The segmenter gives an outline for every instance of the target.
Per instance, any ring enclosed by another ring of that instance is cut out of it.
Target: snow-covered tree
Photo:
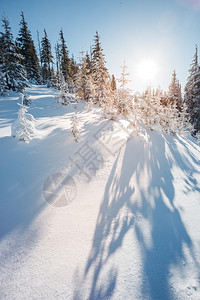
[[[40,83],[41,81],[41,72],[38,58],[33,40],[31,34],[30,30],[28,28],[27,23],[25,20],[23,12],[21,14],[21,18],[19,34],[17,40],[17,44],[19,48],[20,53],[23,57],[22,63],[25,67],[27,75],[27,79],[31,82],[36,83]]]
[[[126,115],[127,115],[132,108],[132,103],[133,97],[132,97],[130,89],[127,86],[130,80],[128,79],[129,73],[127,73],[127,67],[124,60],[124,62],[121,68],[122,69],[120,78],[118,80],[119,84],[119,88],[117,92],[117,98],[116,100],[119,113],[119,114]]]
[[[111,89],[112,93],[114,90],[115,92],[117,88],[116,84],[116,80],[114,75],[112,75],[111,80]]]
[[[58,98],[58,103],[59,101],[62,105],[66,105],[77,103],[76,97],[74,93],[70,92],[70,90],[67,82],[65,81],[63,76],[61,72],[60,82],[59,86],[60,94]]]
[[[19,53],[18,49],[13,39],[13,36],[11,32],[11,28],[8,20],[4,15],[2,19],[2,24],[3,30],[0,34],[0,46],[1,50],[0,51],[1,73],[3,74],[3,80],[5,80],[6,89],[9,90],[18,91],[22,92],[25,87],[29,85],[27,85],[26,74],[25,69],[21,62],[23,60],[23,56]]]
[[[17,103],[20,107],[19,111],[18,112],[18,117],[13,123],[11,128],[11,132],[12,136],[17,138],[20,141],[29,142],[33,137],[36,134],[35,125],[36,120],[34,118],[31,114],[27,113],[29,111],[28,110],[27,106],[24,106],[24,97],[22,94],[22,104]]]
[[[103,54],[103,50],[101,46],[100,39],[98,32],[97,31],[95,36],[94,43],[94,44],[92,48],[92,71],[93,79],[95,87],[95,101],[102,105],[103,103],[106,99],[108,93],[109,87],[109,75],[107,67],[106,69],[105,55]]]
[[[197,47],[196,45],[195,53],[191,66],[189,70],[189,75],[185,88],[185,95],[184,99],[186,104],[188,108],[188,112],[190,117],[191,122],[194,127],[194,134],[196,134],[199,130],[200,132],[200,68],[198,62],[198,52]]]
[[[28,105],[32,102],[31,101],[29,97],[25,91],[23,93],[23,105],[30,106]]]
[[[69,86],[70,92],[73,92],[74,94],[76,82],[76,77],[79,70],[79,67],[75,60],[73,54],[71,58],[70,57],[69,66]]]
[[[174,69],[174,73],[173,71],[171,82],[169,86],[168,93],[168,101],[167,105],[170,104],[172,104],[172,106],[175,102],[176,106],[176,107],[180,112],[183,105],[183,101],[181,91],[181,86],[178,79],[177,78],[176,72]]]
[[[5,75],[3,69],[3,40],[1,34],[0,36],[0,94],[1,96],[5,95],[6,89],[6,80]]]
[[[57,46],[58,48],[59,65],[59,70],[62,74],[66,82],[69,81],[69,66],[70,62],[68,50],[66,44],[66,42],[64,38],[63,30],[61,28],[59,35],[59,42]]]
[[[6,78],[4,73],[2,69],[2,65],[0,60],[0,93],[1,96],[5,95],[6,89]],[[1,59],[1,53],[0,55],[0,59]]]
[[[72,118],[71,126],[71,130],[75,140],[77,143],[79,140],[79,128],[78,119],[76,115],[75,115],[73,119]]]
[[[42,71],[43,83],[47,84],[50,81],[51,77],[51,64],[53,64],[53,56],[51,50],[51,45],[49,40],[47,34],[46,30],[44,28],[44,36],[41,41],[41,53]]]
[[[79,69],[76,75],[75,86],[75,91],[79,99],[88,101],[92,93],[92,89],[93,81],[92,74],[91,70],[90,59],[88,54],[84,55],[84,53],[82,50],[81,54],[79,66]]]

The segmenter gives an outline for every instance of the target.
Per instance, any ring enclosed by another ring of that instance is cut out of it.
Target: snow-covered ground
[[[29,110],[36,120],[37,135],[29,143],[19,142],[11,136],[11,124],[17,117],[19,95],[13,94],[6,98],[0,98],[0,288],[0,299],[58,299],[95,300],[99,299],[168,300],[200,300],[200,147],[193,138],[167,135],[160,132],[142,129],[140,136],[128,129],[126,121],[115,122],[104,119],[99,108],[88,110],[83,102],[69,107],[56,103],[55,97],[58,92],[41,86],[34,86],[26,92],[33,101]],[[80,129],[80,142],[76,143],[71,132],[71,122],[76,113]]]

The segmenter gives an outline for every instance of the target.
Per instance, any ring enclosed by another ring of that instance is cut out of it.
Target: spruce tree
[[[194,134],[198,134],[196,133],[200,131],[200,68],[198,62],[198,55],[197,44],[196,46],[195,53],[191,66],[189,70],[189,75],[185,88],[185,95],[184,99],[186,104],[188,108],[188,112],[190,117],[191,123],[194,127]]]
[[[75,60],[73,54],[69,62],[69,80],[68,84],[69,86],[69,90],[70,92],[74,92],[76,79],[76,76],[79,70],[79,67]]]
[[[178,80],[176,75],[176,71],[174,69],[174,73],[173,71],[171,82],[169,86],[168,93],[168,105],[174,105],[175,103],[175,107],[180,111],[182,110],[183,104],[181,92],[181,86]]]
[[[2,53],[3,45],[3,41],[1,36],[0,38],[0,95],[4,95],[6,90],[6,80],[5,75],[3,71],[3,51]]]
[[[6,79],[3,72],[1,62],[0,64],[0,95],[3,96],[5,94],[6,90]]]
[[[108,70],[106,67],[105,55],[103,54],[103,50],[101,46],[100,39],[98,32],[97,31],[95,36],[94,43],[94,44],[92,48],[92,71],[93,79],[95,87],[95,101],[102,105],[105,100],[106,102],[107,93],[108,95],[109,85],[109,77]]]
[[[36,51],[35,47],[31,34],[30,30],[28,28],[27,23],[25,20],[23,12],[21,14],[21,18],[19,34],[17,40],[17,45],[19,48],[20,53],[23,57],[22,63],[25,67],[27,75],[27,79],[31,82],[33,83],[37,83],[37,84],[41,82],[40,69],[39,62]]]
[[[127,67],[124,60],[124,62],[121,68],[122,70],[120,78],[118,80],[119,84],[119,88],[117,94],[117,102],[120,115],[121,114],[128,114],[129,110],[130,111],[132,104],[132,97],[130,91],[130,90],[127,86],[127,85],[130,80],[128,79],[129,73],[127,73]]]
[[[23,60],[23,56],[20,54],[18,49],[13,39],[13,37],[9,23],[8,19],[4,16],[3,15],[2,22],[3,32],[0,33],[1,47],[1,59],[0,57],[1,65],[1,71],[5,80],[6,88],[8,90],[10,90],[22,92],[27,85],[26,74],[25,69],[21,62]]]
[[[115,91],[117,89],[116,84],[116,80],[114,75],[112,75],[111,80],[111,91]]]
[[[44,84],[48,84],[51,79],[51,64],[53,64],[53,56],[51,50],[51,45],[49,40],[47,34],[46,30],[44,28],[44,36],[41,41],[41,54],[42,72],[43,82]]]
[[[77,73],[76,74],[75,87],[75,91],[79,99],[85,100],[88,101],[90,97],[91,93],[91,85],[92,81],[91,70],[91,62],[88,54],[84,55],[84,52],[82,51],[79,65],[79,69]]]
[[[69,75],[70,61],[68,53],[68,51],[64,37],[63,32],[63,31],[61,28],[59,35],[59,45],[58,43],[59,51],[60,68],[60,72],[62,72],[63,77],[66,82],[69,81]]]

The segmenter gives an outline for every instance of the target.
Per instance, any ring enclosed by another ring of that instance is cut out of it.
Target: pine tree
[[[22,104],[17,103],[20,107],[20,108],[18,112],[18,118],[12,123],[11,132],[12,136],[17,138],[20,141],[29,142],[31,138],[33,138],[36,132],[35,127],[36,120],[34,118],[31,114],[27,113],[28,111],[28,107],[26,106],[24,106],[24,96],[22,93]]]
[[[19,34],[17,40],[17,45],[19,48],[20,53],[23,57],[22,63],[25,67],[27,75],[27,78],[30,82],[35,83],[39,83],[41,82],[40,69],[39,62],[36,51],[35,47],[31,34],[30,30],[28,28],[27,23],[25,20],[23,12],[21,14],[21,18]]]
[[[23,56],[20,54],[16,45],[14,42],[12,33],[11,32],[11,27],[9,26],[9,22],[7,18],[3,15],[2,22],[3,32],[0,33],[0,41],[1,48],[0,52],[1,72],[5,81],[6,89],[9,90],[18,91],[22,92],[27,85],[26,74],[25,69],[21,63]]]
[[[111,80],[111,91],[116,91],[117,88],[116,84],[116,80],[114,75],[112,75]]]
[[[75,96],[76,95],[71,92],[70,91],[68,84],[64,79],[63,75],[62,74],[61,72],[60,77],[60,82],[59,86],[60,94],[58,98],[58,102],[59,102],[63,105],[68,105],[77,103],[77,101]]]
[[[181,92],[181,86],[177,78],[175,70],[174,69],[174,73],[173,71],[171,82],[169,86],[168,95],[168,104],[169,104],[173,105],[175,102],[175,106],[180,112],[183,105],[182,97]]]
[[[75,87],[75,91],[79,99],[88,101],[91,95],[91,86],[92,82],[91,67],[91,62],[88,54],[84,55],[84,53],[82,50],[80,60],[78,72],[76,74]]]
[[[132,97],[130,93],[130,89],[127,87],[128,83],[130,80],[128,79],[129,73],[127,73],[127,67],[124,60],[123,66],[121,68],[122,70],[120,78],[118,80],[119,84],[119,88],[117,94],[117,102],[119,113],[125,115],[123,114],[127,115],[129,112],[131,108],[132,102]]]
[[[109,91],[109,77],[108,70],[106,67],[105,57],[103,53],[103,50],[101,46],[100,39],[98,32],[97,31],[95,36],[94,43],[94,44],[92,48],[92,71],[93,79],[95,87],[95,101],[102,105],[105,100],[106,102],[106,98]]]
[[[4,74],[2,66],[3,62],[2,59],[3,59],[2,55],[3,57],[3,41],[1,35],[0,37],[0,94],[2,97],[5,93],[6,89],[6,81],[5,74]]]
[[[46,30],[44,28],[44,37],[42,38],[41,45],[41,53],[42,71],[43,83],[47,84],[50,81],[51,77],[51,64],[53,64],[53,56],[51,50],[51,45],[49,40],[47,34]]]
[[[79,67],[75,60],[73,54],[69,62],[69,79],[68,83],[70,92],[72,93],[76,90],[75,89],[76,76],[79,70]]]
[[[6,80],[5,75],[3,71],[3,60],[2,62],[3,56],[2,58],[3,54],[2,50],[3,46],[2,39],[0,36],[0,94],[1,96],[5,95],[6,89]]]
[[[1,65],[0,63],[0,95],[3,96],[5,95],[6,89],[6,79],[2,70]]]
[[[188,108],[188,112],[190,117],[191,123],[194,127],[194,134],[195,134],[200,131],[200,68],[198,62],[197,44],[196,46],[195,53],[191,66],[189,70],[189,75],[185,88],[185,95],[184,99],[186,104]]]
[[[60,66],[60,71],[62,74],[64,78],[64,80],[69,82],[69,67],[70,61],[68,51],[64,37],[63,32],[63,31],[61,28],[59,35],[59,42],[58,46]]]
[[[73,119],[72,118],[71,126],[71,130],[75,140],[77,143],[79,140],[79,128],[78,119],[76,115],[75,115]]]

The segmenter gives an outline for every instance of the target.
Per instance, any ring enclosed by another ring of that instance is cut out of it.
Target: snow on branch
[[[27,114],[28,110],[27,106],[24,106],[23,99],[24,101],[24,97],[22,94],[22,104],[17,103],[20,107],[20,108],[18,112],[18,117],[13,123],[11,129],[11,134],[12,136],[17,138],[17,140],[21,141],[28,142],[34,137],[36,133],[35,126],[36,121],[32,115],[28,113]]]

